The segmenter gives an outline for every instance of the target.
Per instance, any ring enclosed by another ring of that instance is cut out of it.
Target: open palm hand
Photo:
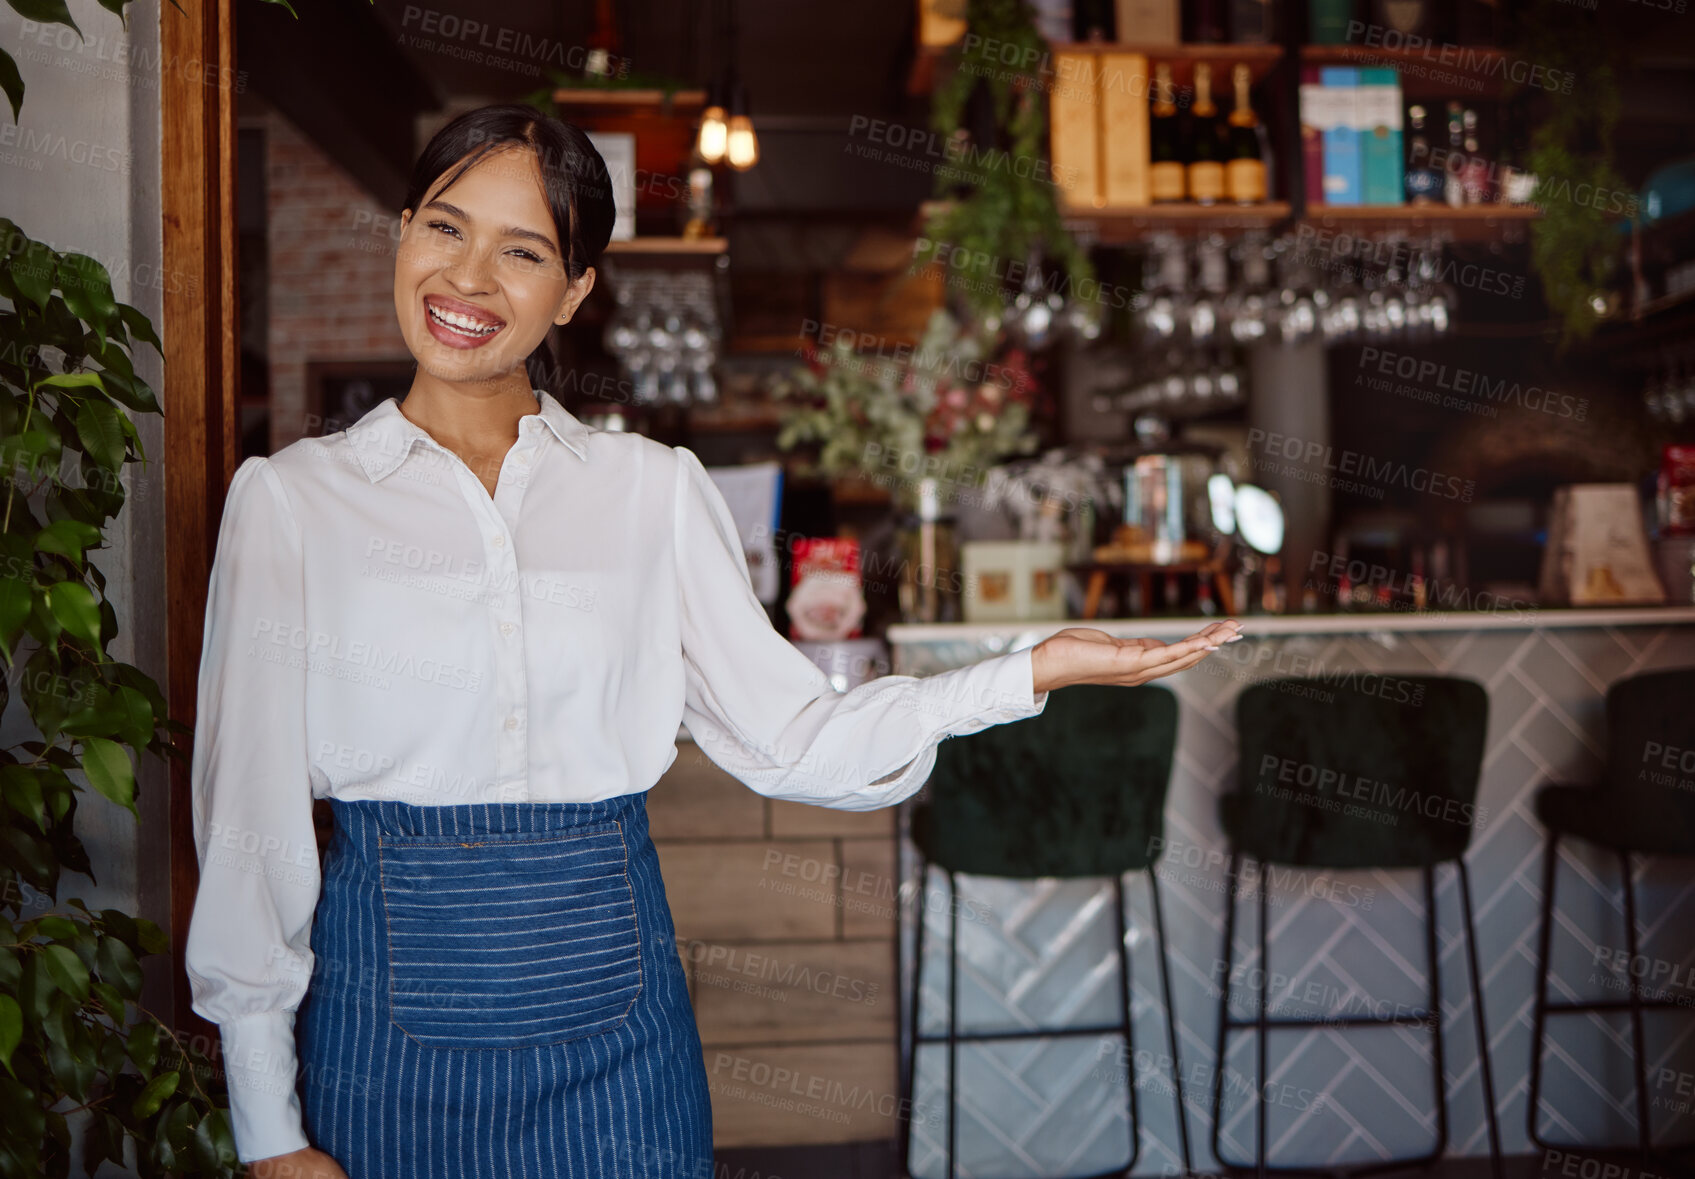
[[[1139,685],[1193,667],[1224,643],[1240,639],[1240,622],[1228,620],[1208,625],[1194,635],[1168,644],[1149,638],[1117,639],[1095,628],[1074,627],[1059,631],[1036,646],[1032,653],[1034,691],[1038,693],[1075,684]]]

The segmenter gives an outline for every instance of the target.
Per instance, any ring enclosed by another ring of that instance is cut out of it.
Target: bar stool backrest
[[[1608,805],[1610,825],[1623,845],[1664,854],[1695,855],[1695,669],[1680,669],[1643,674],[1615,682],[1606,693],[1608,768],[1604,789],[1616,798]]]
[[[913,838],[929,861],[952,871],[1015,878],[1117,875],[1147,867],[1163,849],[1163,815],[1176,741],[1177,701],[1166,688],[1077,685],[1053,690],[1041,715],[945,740],[939,747],[928,800],[913,812]]]
[[[1488,697],[1481,684],[1457,677],[1371,675],[1346,684],[1333,679],[1281,679],[1254,685],[1241,693],[1237,705],[1239,746],[1238,791],[1220,798],[1221,819],[1233,848],[1262,862],[1340,869],[1418,867],[1451,860],[1465,852],[1474,826],[1482,827],[1487,818],[1476,805],[1488,715]]]

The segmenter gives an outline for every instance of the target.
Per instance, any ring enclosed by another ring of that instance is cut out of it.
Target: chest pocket
[[[434,1048],[495,1049],[552,1045],[613,1030],[623,1024],[643,986],[639,934],[622,827],[615,821],[548,835],[382,836],[381,885],[387,931],[391,1021],[415,1041]]]

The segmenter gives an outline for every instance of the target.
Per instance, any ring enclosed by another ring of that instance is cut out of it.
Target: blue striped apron
[[[379,801],[332,802],[335,824],[313,928],[314,972],[296,1022],[300,1094],[308,1138],[355,1179],[673,1179],[712,1176],[711,1112],[701,1049],[645,809],[645,793],[588,804],[501,804],[431,807]]]

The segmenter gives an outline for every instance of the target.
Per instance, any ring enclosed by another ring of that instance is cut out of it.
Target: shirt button
[[[492,543],[498,548],[503,548],[505,544],[505,539],[503,535],[498,534],[493,537]]]
[[[518,726],[518,719],[516,715],[509,715],[506,719],[505,724],[505,728],[509,730],[515,730]]]
[[[531,460],[531,456],[529,452],[524,452],[519,455],[519,462],[526,465],[530,463]]]
[[[511,622],[504,622],[500,624],[500,630],[501,634],[507,636],[511,635],[516,628]]]

